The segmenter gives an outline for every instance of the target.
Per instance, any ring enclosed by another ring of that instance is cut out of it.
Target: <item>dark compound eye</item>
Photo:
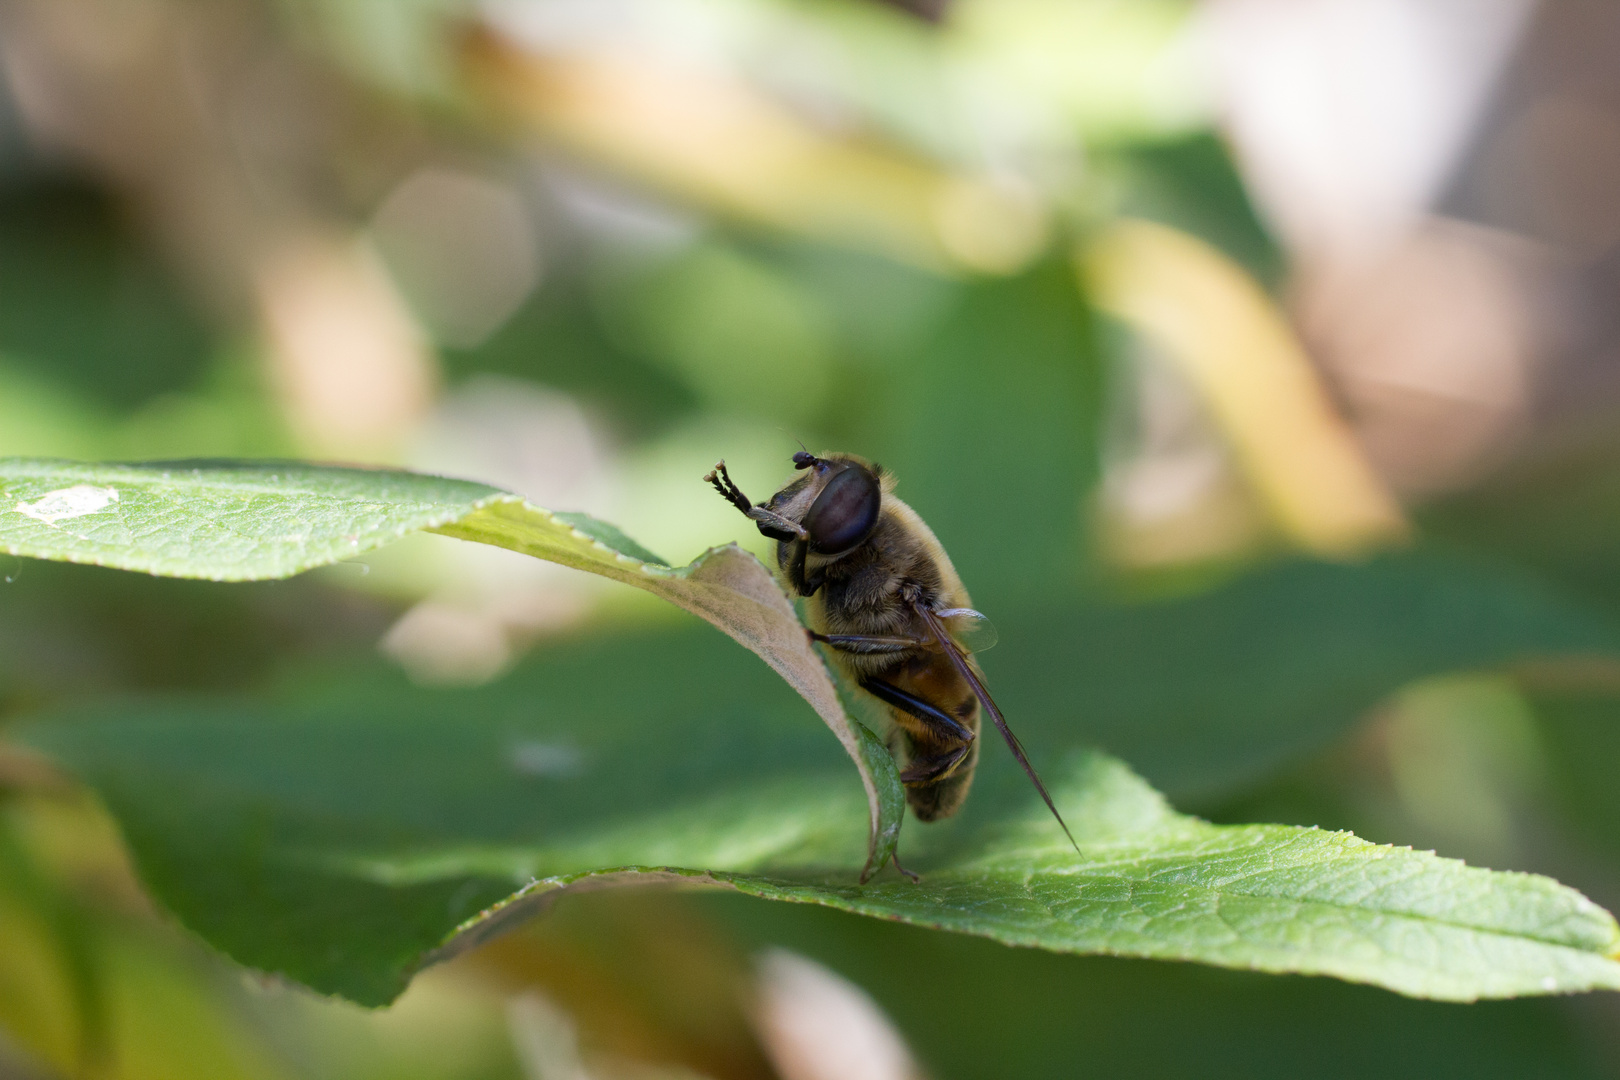
[[[818,554],[827,555],[841,554],[858,545],[870,535],[877,523],[881,497],[879,481],[869,470],[859,465],[849,465],[832,478],[812,505],[804,520],[804,525],[809,534],[810,549]]]

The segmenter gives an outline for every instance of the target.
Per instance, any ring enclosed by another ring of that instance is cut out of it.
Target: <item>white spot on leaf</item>
[[[61,521],[97,513],[119,500],[119,494],[115,488],[81,484],[47,493],[32,503],[19,501],[15,508],[16,512],[51,525]]]

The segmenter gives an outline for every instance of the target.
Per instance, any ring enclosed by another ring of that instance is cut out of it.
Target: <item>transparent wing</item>
[[[935,613],[924,604],[913,604],[914,608],[942,650],[969,685],[1010,749],[1077,852],[1079,847],[1020,743],[1008,726],[1003,715],[969,661],[967,653],[953,639],[942,617],[944,613]]]
[[[951,637],[968,653],[982,653],[995,646],[999,639],[999,635],[993,623],[981,613],[971,608],[954,608],[942,610],[936,613],[944,623]]]

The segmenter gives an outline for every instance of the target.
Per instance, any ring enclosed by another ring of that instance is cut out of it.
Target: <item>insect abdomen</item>
[[[929,723],[905,708],[885,702],[895,725],[898,755],[908,803],[919,820],[931,821],[954,814],[968,794],[977,763],[980,708],[973,691],[942,654],[930,653],[900,663],[877,677],[923,704],[944,713],[965,729],[965,736],[944,732],[938,722]],[[906,774],[927,768],[928,763],[956,758],[947,771],[936,777],[909,779]]]

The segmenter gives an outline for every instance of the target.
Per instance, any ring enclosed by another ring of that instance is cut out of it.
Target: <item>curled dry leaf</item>
[[[507,548],[620,581],[653,593],[703,618],[764,659],[816,710],[855,762],[867,794],[870,824],[864,879],[893,856],[904,805],[892,762],[880,740],[847,715],[825,665],[813,651],[788,599],[761,562],[734,545],[713,549],[686,567],[672,568],[609,524],[583,515],[547,511],[488,485],[395,470],[330,467],[293,462],[252,463],[192,461],[122,465],[27,459],[0,459],[0,549],[10,554],[140,571],[162,576],[228,581],[272,580],[348,559],[421,530]]]

